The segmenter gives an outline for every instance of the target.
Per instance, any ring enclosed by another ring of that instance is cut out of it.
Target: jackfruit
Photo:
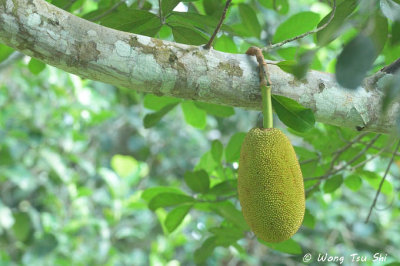
[[[297,231],[301,225],[303,220],[305,209],[305,199],[303,178],[301,171],[294,149],[286,135],[276,128],[263,129],[253,128],[247,134],[243,142],[240,154],[238,174],[238,194],[244,218],[257,237],[267,242],[279,242],[284,241],[292,237]]]

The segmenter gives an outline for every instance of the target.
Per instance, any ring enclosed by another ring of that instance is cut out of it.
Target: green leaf
[[[378,190],[380,182],[381,182],[382,178],[381,176],[374,172],[372,172],[363,170],[358,172],[363,179],[367,180],[367,181],[370,185],[372,187],[376,190]],[[393,186],[386,178],[385,181],[383,183],[381,190],[382,193],[386,195],[391,195],[393,192]]]
[[[31,58],[30,62],[28,64],[28,68],[30,71],[32,73],[36,75],[37,75],[45,69],[46,65],[46,64],[41,61],[34,58]]]
[[[194,102],[195,105],[199,108],[204,110],[208,113],[215,116],[222,117],[227,117],[231,116],[235,114],[234,108],[233,108],[229,106],[224,106],[210,103],[200,102]]]
[[[26,241],[32,231],[32,227],[31,220],[27,212],[18,212],[13,214],[14,220],[15,221],[12,227],[13,233],[15,237],[17,240],[22,242]]]
[[[169,212],[167,216],[166,217],[164,224],[167,230],[171,233],[180,225],[187,214],[190,210],[192,206],[193,205],[185,205],[177,207],[176,208]]]
[[[286,253],[293,254],[297,255],[302,253],[302,250],[300,245],[292,239],[287,240],[282,242],[276,243],[269,243],[264,241],[260,239],[258,239],[259,242],[275,250],[280,251]]]
[[[181,103],[181,105],[184,116],[186,122],[194,127],[201,129],[204,129],[206,125],[206,112],[203,110],[198,108],[193,102],[189,101],[186,101]]]
[[[149,114],[148,114],[144,117],[143,122],[145,128],[149,128],[154,126],[169,112],[178,104],[176,103],[171,104],[167,105],[160,110],[156,112]]]
[[[224,5],[224,3],[220,0],[203,0],[203,6],[205,11],[207,15],[213,16],[214,15],[218,15],[220,18],[220,12],[222,12]]]
[[[163,193],[172,193],[183,194],[183,193],[180,189],[173,187],[152,187],[145,190],[144,190],[141,196],[142,199],[149,202],[149,201],[157,195]]]
[[[273,39],[273,43],[277,43],[291,38],[307,32],[315,28],[319,20],[319,15],[309,11],[298,13],[289,18],[285,21],[280,24],[276,30]]]
[[[231,202],[227,201],[222,201],[224,202],[217,202],[212,204],[211,208],[213,208],[215,212],[222,216],[223,217],[228,221],[237,226],[242,230],[248,230],[249,228],[245,220],[244,219],[242,212],[237,209],[236,208]]]
[[[288,0],[259,0],[260,4],[267,8],[272,9],[273,9],[279,13],[280,14],[284,15],[288,13],[289,9],[289,5]]]
[[[194,192],[203,193],[207,192],[209,190],[210,182],[209,177],[206,171],[202,170],[197,170],[199,171],[190,172],[192,171],[187,171],[184,176],[184,179],[189,188]]]
[[[189,28],[196,28],[200,29],[205,32],[212,34],[219,21],[219,18],[212,17],[191,12],[173,12],[166,20],[167,25],[172,27],[177,26],[181,26]],[[222,24],[221,30],[232,34],[234,33],[232,27]]]
[[[341,30],[347,23],[347,19],[350,14],[354,11],[357,6],[357,0],[347,0],[341,2],[337,7],[334,17],[330,23],[323,29],[316,34],[317,40],[318,45],[323,46],[327,44],[335,39],[340,36]],[[319,22],[318,27],[326,24],[329,19],[332,11],[328,14]]]
[[[214,45],[214,49],[217,50],[224,52],[231,53],[238,53],[238,49],[232,38],[229,37],[225,35],[221,35],[220,37],[215,40]]]
[[[372,17],[371,15],[370,22],[372,19],[372,22],[367,23],[368,37],[370,37],[374,44],[376,58],[379,55],[385,45],[386,42],[388,37],[388,23],[387,19],[378,12],[376,12]],[[371,23],[373,25],[373,29],[369,28]]]
[[[180,0],[162,0],[161,3],[162,16],[165,17],[170,13],[171,13],[174,8],[179,4]]]
[[[116,11],[109,14],[100,19],[100,24],[104,26],[112,28],[123,31],[150,36],[154,36],[158,32],[162,25],[158,16],[148,11],[144,10],[137,10],[129,8],[125,5],[121,5]]]
[[[180,26],[172,26],[172,31],[174,38],[175,41],[179,43],[195,45],[201,45],[206,44],[208,41],[208,37],[199,31],[193,28],[184,27]]]
[[[255,12],[249,5],[245,4],[239,4],[239,13],[241,18],[242,24],[247,31],[253,36],[258,38],[260,36],[262,28],[257,18],[257,14]]]
[[[355,89],[360,86],[362,81],[366,75],[367,71],[371,69],[372,65],[375,60],[376,56],[376,52],[373,41],[368,37],[364,35],[360,34],[347,44],[344,48],[340,54],[337,59],[336,68],[336,78],[339,84],[344,87],[350,89]]]
[[[286,61],[281,61],[277,63],[277,66],[283,70],[284,71],[288,73],[293,74],[294,71],[295,73],[294,67],[295,69],[296,63],[297,65],[296,61],[292,60],[284,60]]]
[[[167,106],[172,104],[181,102],[181,100],[177,98],[165,96],[157,96],[153,94],[146,94],[146,95],[144,98],[143,103],[144,107],[145,107],[152,110],[158,111]]]
[[[272,101],[273,107],[279,118],[285,125],[297,131],[302,132],[309,130],[314,127],[315,121],[314,115],[311,109],[307,108],[296,102],[296,101],[286,97],[277,95],[272,95]]]
[[[223,154],[223,145],[219,140],[215,140],[212,142],[211,149],[211,153],[213,157],[213,159],[217,162],[221,162]]]
[[[332,177],[329,177],[325,182],[323,188],[324,192],[327,193],[331,193],[335,191],[336,189],[340,187],[343,182],[343,176],[341,175],[336,175]]]
[[[209,231],[219,238],[223,238],[228,239],[230,243],[235,242],[240,239],[244,237],[244,231],[237,227],[232,225],[222,225],[224,226],[210,228]]]
[[[217,237],[216,236],[212,236],[212,237],[207,238],[203,243],[201,247],[194,251],[194,259],[195,263],[200,264],[198,263],[202,263],[207,260],[206,259],[210,257],[216,246],[216,241]]]
[[[208,194],[217,195],[215,196],[233,195],[237,193],[237,179],[230,179],[232,180],[227,180],[219,183],[213,186],[208,192]]]
[[[301,79],[305,76],[313,61],[316,51],[317,50],[308,50],[310,51],[305,51],[300,54],[297,59],[297,62],[292,60],[284,61],[279,62],[277,65],[283,70],[288,73],[290,73],[294,75],[297,79]]]
[[[305,212],[303,223],[303,225],[312,229],[316,226],[315,225],[316,221],[314,216],[312,215],[308,209],[306,209]]]
[[[225,153],[226,161],[229,162],[234,162],[239,160],[240,154],[241,146],[246,135],[246,133],[242,132],[237,132],[231,137],[225,149]]]
[[[348,176],[347,176],[345,180],[344,181],[345,185],[350,189],[354,191],[358,191],[361,188],[362,184],[362,180],[358,175],[352,174]]]
[[[5,45],[0,43],[0,62],[1,62],[8,58],[14,51],[13,49]]]
[[[191,203],[195,201],[192,197],[183,194],[177,193],[170,193],[166,192],[168,193],[162,193],[158,194],[151,199],[149,203],[149,208],[154,211],[155,210],[161,207],[167,207],[179,205],[186,203]]]
[[[400,43],[400,22],[394,22],[392,25],[391,41],[391,45],[394,46]],[[1,55],[0,57],[1,58]],[[1,59],[0,60],[1,62]]]
[[[216,167],[220,165],[219,163],[214,160],[210,150],[209,152],[204,153],[200,159],[199,163],[198,163],[194,169],[197,170],[203,169],[209,173],[212,173]]]

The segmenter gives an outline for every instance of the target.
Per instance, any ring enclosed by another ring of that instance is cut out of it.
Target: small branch
[[[400,58],[398,58],[398,59],[394,61],[394,62],[387,66],[384,67],[379,71],[383,72],[393,74],[398,70],[400,69]]]
[[[381,135],[379,134],[377,134],[368,144],[366,147],[355,156],[343,166],[338,169],[331,171],[324,175],[317,177],[306,178],[304,179],[305,181],[312,180],[320,180],[328,178],[328,177],[341,171],[361,157],[361,156],[365,154],[365,153],[378,139]]]
[[[99,20],[104,17],[111,13],[116,9],[122,4],[126,1],[121,1],[117,3],[108,10],[101,14],[100,14],[97,16],[89,20],[91,21],[95,21]]]
[[[4,60],[4,61],[0,63],[0,71],[4,70],[5,69],[17,61],[25,56],[25,55],[17,51],[14,52],[8,56],[8,58]]]
[[[317,33],[327,27],[333,19],[336,11],[336,0],[333,0],[333,5],[331,13],[331,15],[328,20],[325,24],[315,29],[302,34],[294,37],[275,44],[273,44],[263,48],[262,49],[263,52],[267,52],[278,47],[280,47],[286,44],[286,43],[294,41],[305,37],[311,34]]]
[[[379,152],[373,155],[367,159],[352,167],[351,170],[351,171],[355,171],[358,168],[364,165],[368,162],[374,159],[384,152],[385,152],[385,149],[381,149]]]
[[[307,190],[306,193],[307,194],[314,188],[319,185],[320,185],[323,180],[327,179],[331,176],[345,169],[346,168],[358,159],[363,155],[364,155],[367,150],[376,142],[381,135],[379,134],[377,134],[368,144],[367,146],[354,157],[343,166],[338,169],[331,171],[330,171],[324,175],[316,177],[306,178],[304,178],[304,181],[318,180],[318,182],[313,185],[312,186],[312,187]]]
[[[355,138],[349,142],[344,146],[336,151],[335,150],[335,154],[331,162],[331,163],[330,167],[328,171],[331,171],[334,167],[335,163],[342,153],[346,151],[348,149],[354,144],[358,142],[365,136],[369,133],[367,132],[363,132],[365,133],[360,134]]]
[[[219,22],[214,32],[210,38],[209,42],[204,46],[204,49],[210,49],[215,38],[221,27],[226,16],[226,13],[232,0],[227,0],[222,14]]]
[[[377,191],[373,202],[371,206],[367,217],[365,221],[365,223],[368,223],[370,217],[373,209],[374,209],[375,206],[381,190],[384,182],[391,166],[394,160],[395,154],[398,150],[400,146],[400,141],[399,141],[394,150],[392,156],[384,174],[384,175],[380,183]]]

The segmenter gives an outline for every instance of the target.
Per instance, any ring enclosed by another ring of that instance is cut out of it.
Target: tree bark
[[[261,110],[261,96],[256,58],[242,54],[230,54],[200,47],[180,44],[110,29],[77,17],[42,0],[0,0],[0,41],[17,50],[51,65],[82,77],[132,89],[139,91],[238,107]],[[395,127],[400,103],[396,102],[384,116],[381,112],[381,102],[383,94],[379,88],[380,81],[391,74],[380,72],[365,80],[362,87],[352,91],[341,88],[335,80],[333,75],[316,71],[309,71],[306,78],[299,81],[273,64],[268,64],[273,93],[291,98],[313,110],[317,121],[335,125],[385,133],[391,132]]]

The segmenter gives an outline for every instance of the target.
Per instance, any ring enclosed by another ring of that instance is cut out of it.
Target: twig
[[[307,178],[303,179],[306,181],[313,180],[322,180],[327,178],[328,177],[341,171],[361,157],[361,156],[365,154],[365,153],[378,139],[381,135],[379,134],[377,134],[368,144],[366,147],[355,156],[343,166],[335,170],[331,171],[324,175],[316,177]]]
[[[334,174],[335,174],[343,170],[350,165],[355,161],[361,157],[378,139],[381,135],[379,134],[377,134],[362,151],[361,151],[354,157],[343,166],[338,169],[334,170],[335,171],[330,171],[326,174],[321,176],[308,178],[304,178],[304,181],[318,180],[318,182],[317,182],[313,185],[306,191],[306,196],[309,192],[310,193],[311,190],[320,185],[323,180],[327,179]]]
[[[400,58],[398,58],[398,59],[394,61],[394,62],[387,66],[383,67],[380,71],[382,72],[394,74],[396,71],[400,69]]]
[[[335,155],[332,160],[331,163],[330,167],[328,171],[331,171],[333,168],[335,163],[342,153],[346,151],[348,149],[354,144],[361,140],[361,139],[369,133],[365,132],[361,134],[360,134],[355,138],[346,144],[346,145],[339,149],[335,151]]]
[[[336,11],[336,0],[333,0],[333,5],[331,13],[331,15],[328,20],[325,24],[315,29],[302,34],[294,37],[275,44],[272,44],[266,47],[262,48],[263,53],[264,52],[267,52],[278,47],[280,47],[289,42],[291,42],[305,37],[311,34],[317,33],[327,27],[333,19]]]
[[[111,13],[116,9],[122,4],[126,1],[121,1],[117,3],[108,10],[101,14],[100,14],[97,16],[89,20],[91,21],[95,21],[100,19],[106,16]]]
[[[204,49],[210,49],[215,38],[221,27],[226,16],[226,13],[232,0],[227,0],[222,14],[219,22],[214,32],[210,38],[209,42],[204,46]]]
[[[394,160],[395,154],[399,148],[400,146],[400,141],[398,141],[398,143],[396,146],[396,147],[393,152],[392,156],[384,174],[384,175],[380,183],[377,191],[373,202],[371,206],[367,217],[365,221],[365,223],[368,223],[370,217],[373,209],[375,206],[381,190],[384,182],[391,166]]]
[[[19,52],[16,51],[14,52],[7,57],[4,61],[0,63],[0,71],[8,67],[17,61],[25,56],[25,55]]]
[[[353,171],[360,167],[364,165],[368,162],[374,159],[384,152],[385,152],[385,149],[381,149],[379,152],[373,155],[367,159],[361,162],[355,166],[354,166],[350,169]]]

